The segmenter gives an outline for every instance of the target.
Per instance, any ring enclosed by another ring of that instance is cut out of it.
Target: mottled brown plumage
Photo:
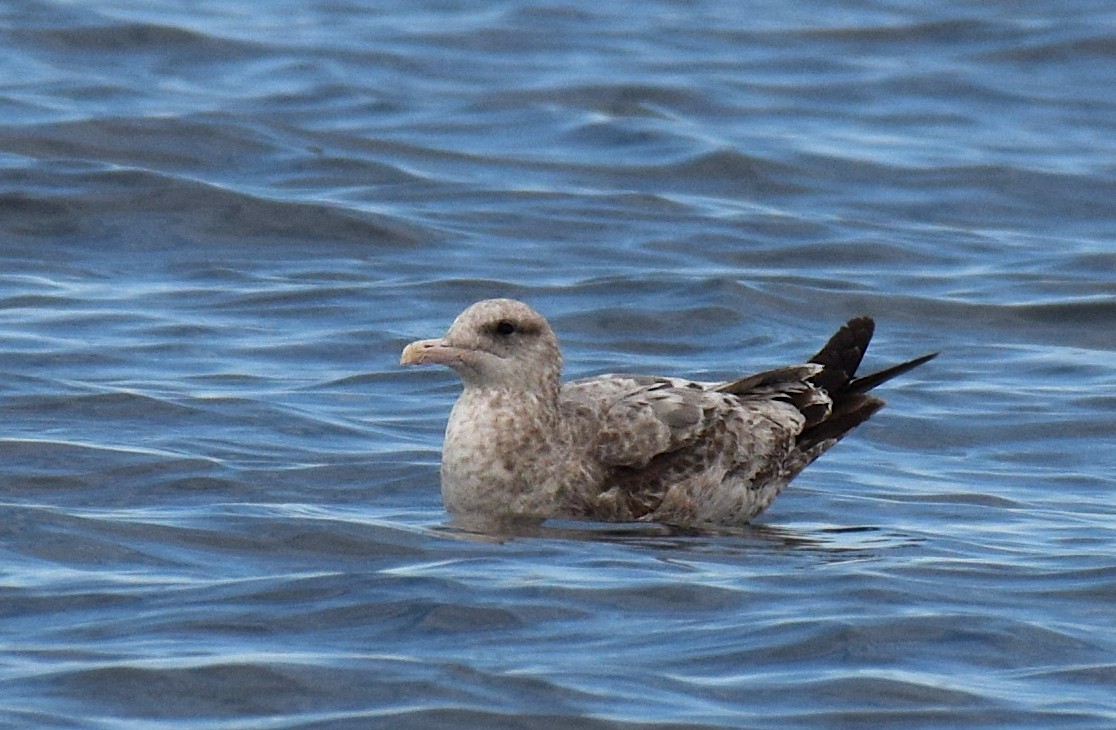
[[[873,333],[873,321],[865,316],[848,321],[808,363],[770,370],[724,383],[703,383],[674,378],[630,375],[605,375],[561,384],[561,358],[557,340],[545,319],[521,301],[498,299],[478,302],[461,313],[442,339],[413,342],[403,351],[402,364],[446,364],[460,375],[465,385],[447,424],[441,471],[443,501],[453,515],[469,518],[568,518],[610,521],[652,521],[683,525],[742,525],[766,508],[795,475],[884,404],[865,391],[934,357],[927,355],[865,377],[854,376]]]

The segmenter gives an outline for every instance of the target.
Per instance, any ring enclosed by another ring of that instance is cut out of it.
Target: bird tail
[[[834,442],[869,418],[884,405],[884,400],[865,394],[871,389],[936,357],[938,352],[927,354],[861,377],[856,377],[856,371],[860,365],[874,332],[874,321],[869,317],[859,317],[848,320],[809,361],[822,366],[822,370],[810,378],[810,382],[828,393],[833,404],[830,415],[819,422],[803,430],[798,439],[798,448],[804,452],[824,441]]]

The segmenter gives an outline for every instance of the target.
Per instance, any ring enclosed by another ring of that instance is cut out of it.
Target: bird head
[[[454,369],[468,387],[514,390],[525,389],[536,392],[557,392],[561,369],[561,359],[557,339],[546,320],[528,305],[512,299],[493,299],[477,302],[458,315],[443,338],[412,342],[402,351],[401,365],[441,364]]]

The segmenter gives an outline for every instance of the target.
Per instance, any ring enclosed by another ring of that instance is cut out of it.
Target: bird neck
[[[533,426],[552,431],[557,429],[561,416],[559,405],[559,385],[537,385],[527,388],[507,388],[465,387],[454,410],[459,406],[467,408],[473,418],[483,420],[485,414],[496,421],[492,425],[502,430],[508,430],[510,425]]]

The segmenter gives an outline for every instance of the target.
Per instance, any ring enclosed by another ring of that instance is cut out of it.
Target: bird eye
[[[496,324],[494,332],[501,336],[509,336],[517,331],[517,327],[513,322],[506,320],[501,320]]]

